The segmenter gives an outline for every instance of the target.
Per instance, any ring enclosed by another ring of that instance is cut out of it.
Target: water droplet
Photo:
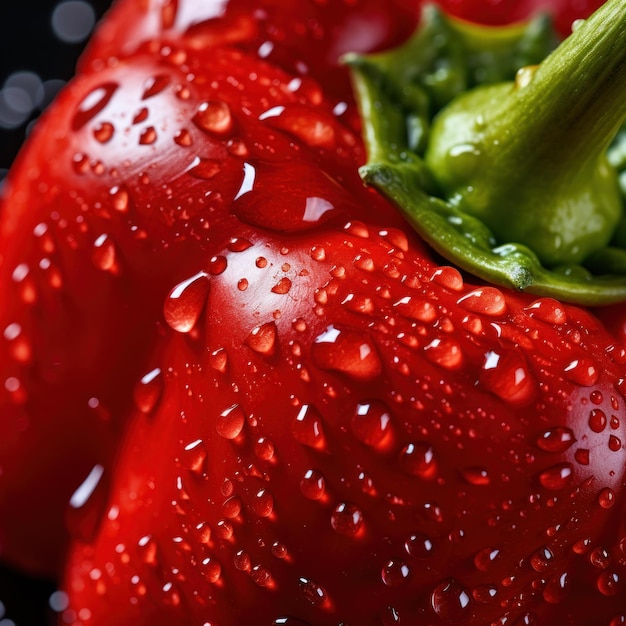
[[[12,323],[5,328],[3,335],[4,337],[10,345],[10,353],[15,360],[20,363],[26,363],[30,361],[32,354],[32,348],[30,343],[24,335],[22,327],[16,323]]]
[[[290,290],[292,286],[292,281],[286,277],[282,277],[271,289],[272,292],[278,294],[287,294]]]
[[[242,432],[245,422],[246,416],[239,404],[235,404],[222,412],[218,418],[216,424],[216,429],[219,435],[220,435],[226,439],[233,440],[237,438]]]
[[[266,489],[262,488],[255,495],[252,504],[253,511],[260,517],[268,517],[273,513],[274,503],[274,499],[271,493],[269,493]]]
[[[564,601],[567,595],[568,587],[568,576],[566,572],[556,576],[551,577],[544,587],[542,594],[545,601],[554,604]]]
[[[525,310],[530,316],[536,318],[549,324],[558,325],[566,324],[568,318],[566,311],[562,303],[556,300],[549,298],[541,298],[530,304]]]
[[[136,125],[146,121],[149,116],[149,111],[147,107],[142,107],[137,111],[133,117],[132,122],[133,125]]]
[[[546,571],[552,567],[554,563],[554,555],[548,547],[544,546],[533,553],[530,559],[530,563],[532,567],[536,572],[541,573]]]
[[[228,365],[228,354],[224,348],[219,348],[210,353],[209,358],[209,362],[212,368],[224,374]]]
[[[485,572],[489,570],[500,555],[500,550],[489,547],[482,550],[475,554],[474,559],[474,563],[476,568],[481,571]]]
[[[106,234],[102,234],[95,240],[92,252],[92,260],[95,266],[100,270],[114,273],[118,270],[117,261],[117,253],[116,246],[112,239]]]
[[[318,470],[312,469],[308,469],[305,473],[300,482],[300,490],[305,497],[311,500],[319,500],[323,498],[325,494],[325,480],[322,474]]]
[[[359,440],[367,445],[374,447],[382,447],[391,433],[391,416],[388,407],[379,401],[369,401],[358,404],[352,417],[351,424],[352,431]]]
[[[598,495],[598,502],[602,508],[607,509],[612,508],[616,501],[615,494],[613,490],[609,488],[602,489]]]
[[[450,579],[443,582],[435,588],[431,594],[431,605],[435,613],[441,618],[456,623],[463,623],[469,616],[471,612],[471,598],[468,592],[454,579]]]
[[[196,178],[204,180],[210,180],[220,173],[221,169],[221,162],[213,159],[204,159],[197,157],[192,163],[187,170],[189,174]]]
[[[105,108],[110,101],[119,86],[118,83],[105,83],[96,88],[85,97],[79,105],[75,114],[72,119],[72,131],[78,131]]]
[[[192,137],[189,131],[183,128],[176,133],[174,137],[174,142],[178,145],[182,147],[190,147],[193,143]]]
[[[253,246],[252,242],[245,238],[241,237],[232,237],[227,244],[227,248],[232,252],[243,252]]]
[[[232,130],[234,125],[233,118],[230,108],[225,102],[217,101],[203,102],[198,108],[197,112],[193,118],[193,121],[198,128],[205,132],[221,136],[229,134]]]
[[[308,578],[300,577],[299,582],[301,593],[305,600],[314,606],[321,606],[328,600],[327,593],[323,587]]]
[[[144,90],[141,99],[144,100],[148,99],[162,92],[170,83],[172,79],[167,75],[161,74],[149,78],[144,85]]]
[[[184,446],[181,456],[180,462],[183,467],[197,474],[202,474],[205,468],[205,464],[207,457],[207,452],[204,443],[200,438]]]
[[[111,188],[110,193],[114,209],[119,212],[124,213],[128,211],[130,203],[130,199],[129,194],[127,190],[116,186],[116,187]]]
[[[255,443],[255,453],[258,458],[267,461],[271,461],[274,457],[275,451],[275,447],[273,442],[270,438],[266,437],[259,437]]]
[[[150,535],[145,535],[139,539],[137,546],[138,546],[138,552],[143,563],[154,567],[158,562],[158,551],[159,553],[158,545],[154,538]]]
[[[408,443],[400,453],[400,465],[403,471],[411,475],[418,476],[425,479],[431,479],[436,475],[437,469],[437,464],[435,455],[432,446],[425,442]]]
[[[103,144],[109,142],[112,138],[114,134],[115,130],[114,126],[109,122],[104,122],[95,127],[93,133],[94,137],[98,142]]]
[[[437,309],[432,303],[427,300],[407,296],[396,302],[394,306],[403,317],[425,323],[432,323],[437,317]]]
[[[539,474],[539,481],[542,486],[550,490],[560,490],[565,488],[570,484],[572,477],[572,466],[568,463],[564,463],[552,467],[544,471]]]
[[[382,626],[396,626],[401,623],[401,619],[400,614],[397,609],[391,606],[387,606],[384,610],[381,616],[381,622]]]
[[[375,347],[367,336],[355,331],[340,330],[330,325],[322,334],[316,337],[312,349],[312,355],[315,362],[322,369],[339,371],[357,380],[369,380],[379,375],[382,370],[382,365]]]
[[[617,595],[622,587],[619,575],[615,572],[607,570],[601,573],[597,580],[597,588],[603,595],[608,597]]]
[[[93,541],[99,525],[100,520],[106,509],[107,487],[106,472],[102,465],[96,463],[83,481],[70,497],[67,518],[67,523],[72,534],[80,541],[87,543]]]
[[[353,263],[356,268],[362,271],[367,272],[373,272],[377,269],[373,259],[370,255],[364,254],[359,254],[354,258]]]
[[[201,561],[200,570],[207,581],[214,584],[220,580],[221,576],[222,568],[220,563],[213,558],[207,557]]]
[[[265,588],[274,586],[274,583],[270,571],[266,568],[260,565],[255,565],[250,572],[250,576],[254,583],[260,587]]]
[[[491,351],[485,354],[480,381],[483,386],[495,395],[508,402],[521,405],[530,402],[534,396],[536,391],[534,377],[529,375],[528,367],[522,355],[511,351],[501,354]]]
[[[462,291],[464,284],[463,279],[459,271],[455,268],[447,266],[436,269],[431,277],[431,281],[451,291]]]
[[[488,584],[476,586],[472,591],[472,596],[474,600],[482,604],[488,604],[492,603],[498,592],[496,587],[492,585]]]
[[[575,451],[574,457],[577,462],[582,465],[589,465],[590,459],[590,453],[589,449],[584,449],[580,448]]]
[[[384,584],[391,587],[396,587],[406,582],[409,577],[411,572],[409,566],[401,560],[395,559],[390,559],[383,567],[381,571],[381,579]]]
[[[220,255],[211,257],[209,261],[207,268],[208,273],[213,276],[219,275],[223,273],[226,269],[228,264],[226,257]]]
[[[460,474],[464,480],[470,484],[478,486],[485,486],[490,484],[491,480],[488,472],[485,468],[479,467],[473,467],[471,468],[465,468],[460,470]]]
[[[415,533],[410,535],[408,539],[405,541],[404,546],[405,550],[409,556],[419,559],[426,558],[432,556],[434,548],[434,545],[431,539],[426,535],[419,533]]]
[[[460,298],[457,302],[463,308],[474,313],[478,313],[491,316],[499,316],[505,314],[507,307],[506,300],[502,292],[498,288],[486,286],[472,291]]]
[[[573,432],[570,428],[558,426],[549,429],[545,431],[537,438],[536,443],[539,448],[547,452],[554,453],[561,453],[568,449],[576,440]]]
[[[250,557],[245,551],[241,550],[236,553],[233,561],[236,569],[247,572],[251,570],[251,564]]]
[[[446,369],[451,370],[457,369],[462,365],[463,359],[463,354],[460,346],[456,340],[449,338],[436,338],[424,347],[424,353],[427,359],[433,363]]]
[[[357,536],[363,527],[364,521],[362,512],[355,504],[343,502],[336,506],[331,515],[331,525],[334,530],[340,534],[351,537]]]
[[[245,344],[255,352],[264,356],[270,356],[274,354],[276,349],[277,329],[275,322],[269,322],[253,329],[245,340]]]
[[[582,358],[570,362],[564,369],[564,373],[567,379],[577,384],[585,386],[593,386],[597,381],[599,376],[599,372],[595,364],[588,359]]]
[[[326,260],[326,249],[322,246],[313,246],[311,249],[311,258],[316,261],[320,262]]]
[[[139,145],[151,145],[155,143],[157,139],[157,135],[156,131],[154,127],[146,127],[141,133],[139,139]]]
[[[593,409],[590,413],[588,423],[591,430],[596,433],[600,433],[604,431],[606,427],[607,423],[607,418],[605,413],[600,409]]]
[[[209,284],[206,272],[200,272],[177,285],[169,294],[165,302],[163,311],[166,322],[172,329],[182,333],[188,333],[194,328],[204,308],[209,289]]]
[[[322,420],[318,411],[311,405],[306,404],[301,406],[299,411],[292,424],[292,433],[295,439],[301,443],[310,447],[320,450],[325,447],[325,438],[322,425]]]
[[[595,549],[590,553],[589,557],[589,561],[591,565],[599,569],[607,569],[611,562],[611,557],[607,550],[600,547]]]
[[[148,414],[153,411],[160,400],[163,390],[163,378],[160,368],[155,368],[143,376],[135,387],[133,395],[135,404],[141,412]]]

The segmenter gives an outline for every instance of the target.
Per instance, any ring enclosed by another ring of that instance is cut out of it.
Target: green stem
[[[491,86],[468,92],[456,100],[435,119],[425,159],[444,196],[461,210],[482,220],[492,231],[499,244],[514,242],[526,245],[549,267],[579,263],[608,244],[623,211],[616,174],[606,161],[606,149],[626,117],[626,0],[609,0],[536,68],[522,69],[515,84]]]

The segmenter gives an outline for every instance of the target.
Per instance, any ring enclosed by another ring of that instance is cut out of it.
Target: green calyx
[[[365,182],[378,188],[399,206],[413,227],[437,252],[467,272],[498,285],[591,306],[626,300],[626,220],[623,216],[626,192],[626,131],[621,130],[626,116],[626,0],[610,0],[557,47],[549,19],[541,16],[528,24],[496,28],[472,25],[449,18],[433,7],[426,7],[418,32],[400,48],[384,53],[347,56],[362,114],[368,162],[359,170]]]

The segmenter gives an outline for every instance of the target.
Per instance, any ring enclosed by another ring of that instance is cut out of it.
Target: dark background
[[[55,8],[68,0],[0,0],[0,178],[4,176],[29,129],[29,125],[47,104],[55,90],[61,85],[61,81],[68,81],[73,74],[77,59],[87,40],[74,43],[64,41],[57,36],[53,27],[52,18]],[[38,94],[37,104],[22,123],[17,123],[20,114],[10,115],[11,123],[7,125],[7,115],[2,115],[3,107],[6,112],[6,92],[7,78],[11,84],[11,77],[15,78],[15,72],[33,72],[45,88],[43,94]],[[80,0],[92,7],[95,18],[99,20],[113,0]]]
[[[60,3],[68,0],[0,0],[0,180],[4,177],[27,134],[31,125],[59,87],[73,76],[76,61],[88,39],[73,43],[56,36],[52,21],[53,13]],[[45,626],[54,622],[54,612],[50,607],[50,599],[55,590],[54,582],[34,580],[0,565],[0,626]],[[112,0],[82,0],[92,7],[95,19],[99,19],[110,5]],[[24,102],[24,94],[28,95],[30,89],[31,102]],[[25,80],[22,72],[28,72]],[[11,108],[17,104],[17,110]]]

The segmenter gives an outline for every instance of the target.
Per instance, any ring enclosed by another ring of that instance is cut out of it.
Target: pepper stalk
[[[526,29],[481,27],[447,19],[429,8],[415,37],[398,50],[380,54],[348,57],[363,114],[369,161],[361,170],[364,181],[377,187],[396,202],[421,236],[446,258],[479,277],[501,285],[584,304],[602,304],[626,299],[626,251],[608,247],[624,211],[616,173],[606,158],[606,150],[626,118],[626,0],[610,0],[549,54],[547,38],[533,22]],[[466,81],[441,105],[441,89],[433,79],[443,66],[453,76],[465,72]],[[501,59],[523,62],[473,89],[471,78],[481,74],[480,63],[489,70]],[[582,264],[601,268],[605,257],[610,258],[611,274],[591,274]],[[541,59],[524,59],[524,50],[536,55],[543,46]],[[437,40],[439,58],[428,59]],[[502,40],[507,40],[509,53],[502,52]]]

